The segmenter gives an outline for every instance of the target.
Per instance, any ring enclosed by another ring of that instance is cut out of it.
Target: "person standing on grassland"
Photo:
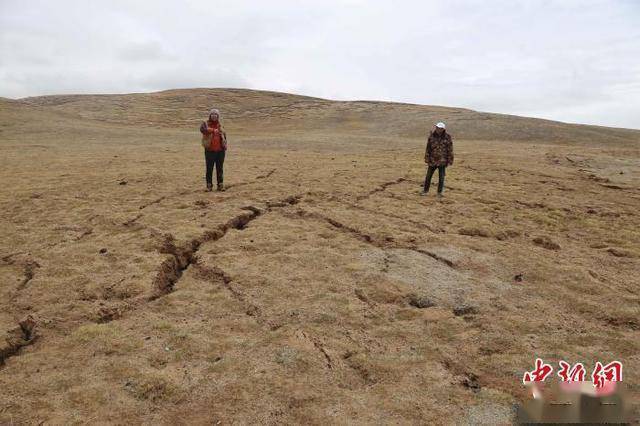
[[[224,191],[223,176],[223,167],[227,145],[226,133],[223,128],[220,122],[221,118],[219,110],[215,109],[211,109],[208,119],[201,124],[200,131],[202,134],[202,144],[204,149],[206,168],[205,176],[206,180],[207,190],[211,192],[213,185],[211,180],[214,166],[216,170],[217,188],[218,191]]]
[[[446,130],[445,122],[438,122],[430,133],[428,139],[424,160],[428,167],[423,189],[421,193],[423,196],[428,194],[433,174],[436,169],[438,170],[438,191],[437,195],[441,197],[443,193],[446,167],[451,166],[454,158],[453,153],[453,143],[451,135]]]

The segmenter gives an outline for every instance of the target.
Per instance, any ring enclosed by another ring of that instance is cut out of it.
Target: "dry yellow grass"
[[[524,394],[520,379],[538,355],[547,361],[622,361],[636,401],[639,378],[640,236],[640,131],[573,125],[452,108],[369,102],[335,102],[267,92],[197,89],[136,95],[39,97],[18,101],[0,100],[0,224],[4,232],[0,250],[0,331],[20,334],[18,323],[30,315],[37,321],[35,335],[18,348],[1,347],[5,363],[0,369],[0,423],[158,422],[163,423],[335,423],[340,424],[510,422],[513,406]],[[435,120],[445,120],[455,138],[456,162],[448,172],[446,198],[419,197],[425,132]],[[230,137],[224,193],[204,193],[202,153],[196,128],[212,104],[221,108]]]

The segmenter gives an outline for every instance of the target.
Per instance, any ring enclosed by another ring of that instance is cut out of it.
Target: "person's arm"
[[[431,141],[431,137],[429,137],[428,140],[425,152],[425,156],[424,159],[425,163],[429,163],[429,162],[431,155],[432,145]]]
[[[207,126],[206,122],[202,122],[200,127],[200,131],[202,134],[206,134],[208,133]]]
[[[452,138],[450,137],[448,145],[448,150],[447,163],[450,167],[452,165],[454,161],[453,142]]]

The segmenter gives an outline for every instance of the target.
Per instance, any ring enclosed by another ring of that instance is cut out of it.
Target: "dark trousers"
[[[428,192],[431,184],[431,180],[435,170],[438,169],[438,193],[442,193],[444,188],[445,173],[446,167],[444,164],[439,166],[428,166],[428,168],[424,184],[424,192]]]
[[[206,179],[207,185],[212,185],[212,176],[214,165],[216,169],[216,177],[218,185],[223,183],[223,166],[225,155],[225,151],[211,151],[205,150],[206,170]]]

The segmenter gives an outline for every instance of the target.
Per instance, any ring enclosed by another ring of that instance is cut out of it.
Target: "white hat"
[[[214,108],[210,110],[209,115],[210,116],[215,113],[216,114],[220,117],[220,113],[218,109]]]
[[[445,129],[446,128],[445,123],[441,122],[438,122],[436,125],[437,128]]]

